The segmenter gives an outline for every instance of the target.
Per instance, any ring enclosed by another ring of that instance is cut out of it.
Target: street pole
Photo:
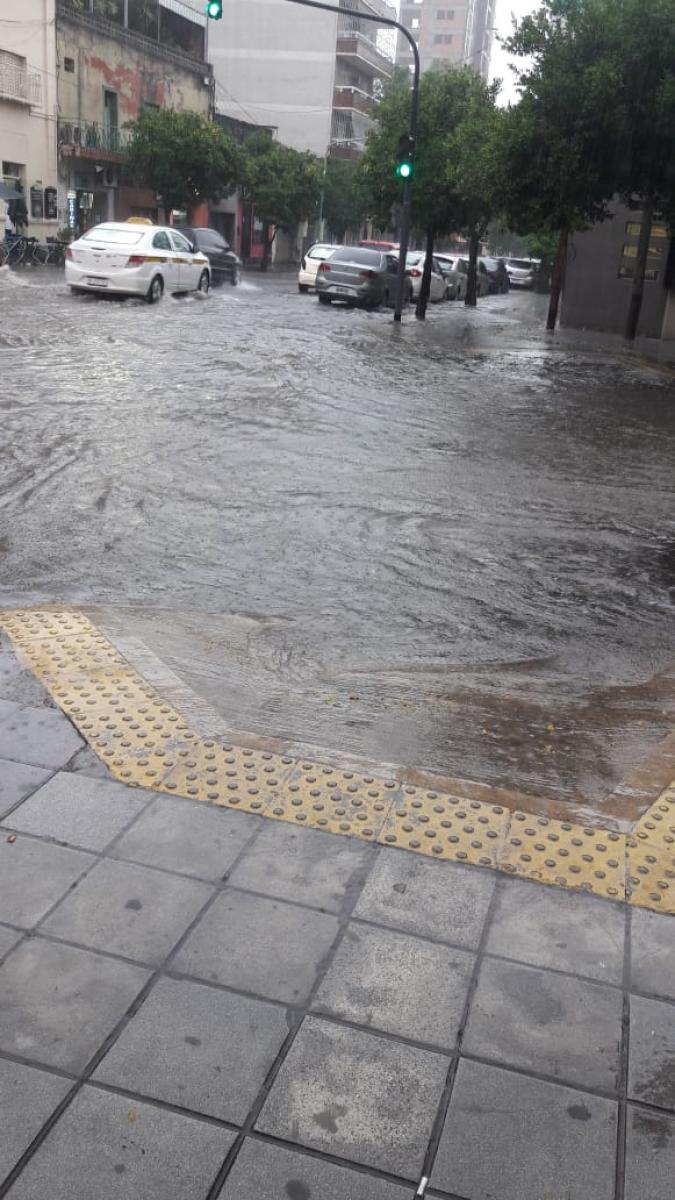
[[[289,2],[334,13],[339,16],[346,12],[350,12],[360,20],[369,20],[381,26],[387,26],[397,29],[410,44],[413,55],[413,81],[412,88],[409,132],[412,143],[410,159],[414,164],[418,125],[420,64],[418,48],[414,38],[408,29],[396,20],[375,15],[336,7],[318,0],[287,0]],[[411,178],[404,178],[399,239],[399,253],[396,298],[394,313],[394,321],[400,324],[403,306],[406,272],[406,265],[411,219]]]

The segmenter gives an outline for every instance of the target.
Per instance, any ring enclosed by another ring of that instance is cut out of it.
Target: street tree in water
[[[266,270],[271,259],[273,243],[278,230],[293,234],[301,222],[317,216],[321,189],[322,163],[316,156],[308,152],[300,152],[277,142],[267,130],[260,130],[248,137],[243,144],[244,164],[241,192],[244,198],[255,206],[256,217],[263,223],[265,232],[262,270]]]

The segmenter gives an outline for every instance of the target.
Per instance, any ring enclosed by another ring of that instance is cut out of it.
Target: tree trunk
[[[567,254],[569,230],[566,226],[560,229],[558,246],[552,272],[550,299],[546,327],[548,331],[555,331],[557,322],[560,298],[564,276]]]
[[[276,231],[272,232],[273,227],[268,225],[264,230],[264,236],[263,257],[260,266],[261,271],[267,271],[271,262],[272,247]]]
[[[465,306],[476,307],[477,303],[477,263],[479,243],[479,238],[478,233],[474,231],[471,235],[469,249],[469,267],[467,279],[467,289],[465,299]]]
[[[653,205],[649,202],[645,202],[642,212],[642,220],[633,280],[633,284],[625,328],[625,339],[632,342],[636,337],[643,300],[645,275],[650,242],[653,217]]]
[[[417,319],[424,320],[429,299],[431,280],[432,257],[434,247],[435,235],[433,230],[427,230],[426,237],[426,251],[420,291],[417,302],[415,315]]]

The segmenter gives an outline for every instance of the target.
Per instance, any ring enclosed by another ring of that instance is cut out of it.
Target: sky
[[[539,7],[537,0],[497,0],[496,7],[496,32],[492,50],[490,75],[491,79],[502,78],[503,84],[500,99],[501,104],[518,99],[514,85],[512,73],[509,69],[509,61],[515,61],[505,51],[496,38],[500,36],[504,37],[510,35],[512,24],[512,14],[519,20],[524,16]]]

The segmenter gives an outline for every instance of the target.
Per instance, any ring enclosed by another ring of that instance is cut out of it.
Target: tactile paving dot
[[[675,847],[671,844],[666,846],[647,842],[642,838],[629,835],[627,839],[627,895],[631,903],[657,911],[675,913]]]
[[[79,612],[51,610],[0,610],[0,622],[10,636],[18,641],[26,642],[35,639],[55,638],[59,636],[92,632],[98,635],[98,631],[89,619]]]
[[[351,771],[305,761],[295,762],[286,758],[290,770],[281,786],[279,795],[268,811],[268,816],[340,834],[355,836],[368,840],[377,840],[396,792],[397,785],[391,781]]]
[[[569,888],[578,888],[614,898],[623,898],[625,893],[625,834],[588,827],[514,811],[498,863],[501,870]]]
[[[220,805],[258,813],[266,812],[279,793],[283,778],[288,768],[281,756],[248,748],[224,744],[214,739],[197,738],[188,748],[179,748],[171,753],[174,764],[157,786],[162,790]]]
[[[385,844],[400,846],[436,857],[493,866],[508,823],[509,812],[504,808],[441,793],[404,785],[401,790],[390,812],[379,840]]]

